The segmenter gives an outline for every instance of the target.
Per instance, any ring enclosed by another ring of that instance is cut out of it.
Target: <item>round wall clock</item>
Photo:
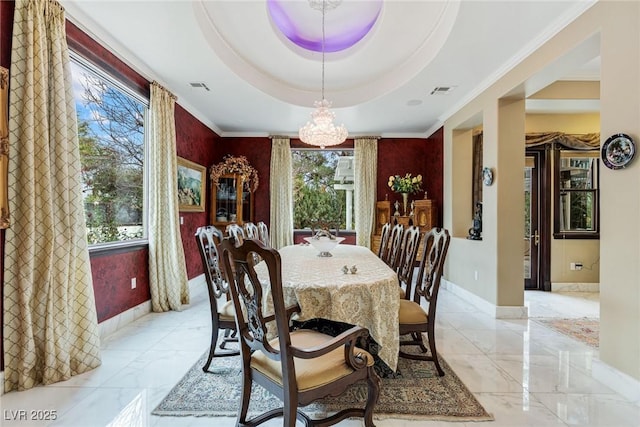
[[[635,145],[632,139],[628,135],[621,133],[610,136],[602,146],[601,156],[604,164],[611,169],[621,169],[626,167],[633,158],[635,154]]]
[[[482,170],[482,175],[483,183],[488,186],[492,185],[493,181],[493,173],[491,169],[485,166]]]

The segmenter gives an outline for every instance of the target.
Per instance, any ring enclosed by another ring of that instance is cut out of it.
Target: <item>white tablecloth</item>
[[[317,257],[318,253],[312,246],[292,245],[281,249],[283,288],[287,305],[297,302],[302,308],[297,320],[321,318],[353,324],[367,328],[371,336],[380,346],[378,355],[392,370],[396,370],[399,346],[398,323],[399,298],[397,274],[367,248],[353,245],[340,245],[331,251],[332,257]],[[357,274],[344,274],[342,270],[344,265],[357,267]],[[269,294],[267,301],[272,301]]]

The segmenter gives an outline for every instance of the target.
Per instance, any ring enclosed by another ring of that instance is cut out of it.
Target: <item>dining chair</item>
[[[381,231],[380,244],[377,255],[380,259],[385,260],[387,256],[387,253],[389,249],[389,240],[391,229],[391,223],[387,222],[382,227]]]
[[[396,271],[400,260],[401,254],[402,241],[404,230],[404,226],[399,223],[392,228],[390,237],[388,255],[385,261],[389,267]]]
[[[368,336],[368,330],[357,325],[335,337],[310,329],[290,330],[291,315],[300,311],[299,305],[285,307],[282,280],[281,259],[278,251],[267,247],[257,240],[246,240],[238,246],[231,236],[221,242],[221,252],[226,271],[232,271],[232,262],[235,272],[229,280],[231,296],[237,313],[242,311],[244,315],[237,318],[242,358],[242,383],[238,414],[237,425],[254,426],[276,417],[283,417],[282,426],[293,427],[298,419],[306,425],[333,425],[346,418],[363,417],[366,426],[373,426],[373,411],[380,392],[380,380],[373,367],[374,360],[371,354],[355,345],[357,338]],[[364,408],[349,408],[320,420],[312,419],[299,408],[323,397],[341,395],[349,386],[361,380],[367,380],[368,395]],[[283,406],[247,419],[251,396],[251,389],[254,382],[282,400]],[[263,314],[264,287],[252,262],[255,254],[265,261],[261,266],[264,270],[263,279],[269,283],[274,314]],[[273,339],[268,332],[267,325],[275,323],[276,334]]]
[[[414,274],[416,259],[422,235],[418,226],[410,226],[404,230],[402,242],[402,247],[400,260],[398,266],[397,272],[400,289],[400,297],[403,298],[408,299],[411,293],[412,282]]]
[[[257,225],[256,225],[252,222],[245,222],[243,225],[244,234],[247,239],[259,239],[259,231]]]
[[[269,235],[269,231],[267,225],[262,221],[261,221],[257,223],[259,239],[266,247],[271,247],[271,244]]]
[[[233,223],[226,226],[226,234],[229,236],[233,236],[236,240],[237,241],[241,241],[245,239],[246,238],[245,233],[243,227],[235,223]]]
[[[411,359],[433,361],[440,377],[444,374],[439,362],[436,348],[435,331],[437,299],[445,260],[450,242],[450,236],[448,230],[441,228],[434,228],[425,233],[423,241],[423,251],[419,267],[418,274],[413,290],[412,299],[400,299],[399,318],[400,352],[398,356]],[[401,348],[407,345],[418,346],[423,354],[406,353]],[[424,344],[423,336],[426,331],[430,354],[426,355],[427,349]],[[422,308],[421,303],[423,299],[429,304],[426,311]],[[405,335],[410,335],[410,339],[404,340]]]
[[[216,245],[222,240],[223,236],[222,232],[214,226],[204,226],[197,229],[195,236],[201,258],[209,296],[212,328],[211,340],[208,358],[202,369],[207,373],[214,357],[222,357],[239,355],[239,350],[229,350],[225,349],[227,342],[238,342],[236,331],[235,313],[232,302],[228,297],[228,283],[221,264],[218,250]],[[219,346],[224,351],[215,353],[220,330],[224,330],[224,336]],[[224,296],[228,300],[218,308],[219,301]]]

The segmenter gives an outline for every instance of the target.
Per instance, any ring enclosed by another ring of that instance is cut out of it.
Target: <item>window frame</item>
[[[352,146],[347,146],[339,145],[333,147],[321,149],[322,148],[314,148],[306,146],[302,147],[291,147],[291,154],[293,159],[294,152],[299,151],[326,152],[330,151],[337,152],[351,152],[351,156],[354,157],[355,155],[355,148]],[[355,228],[347,230],[347,229],[340,228],[338,231],[340,235],[355,235]],[[310,232],[309,228],[298,229],[294,227],[294,236],[298,234],[302,235],[306,232]],[[352,214],[355,222],[355,203],[352,207],[354,212]],[[292,175],[292,181],[294,178]],[[355,185],[355,179],[354,182]]]
[[[70,46],[69,53],[70,61],[107,82],[111,85],[142,104],[144,107],[144,122],[143,127],[144,131],[143,140],[143,178],[142,188],[143,192],[142,199],[142,229],[143,237],[129,240],[99,243],[88,243],[89,252],[91,256],[126,252],[148,246],[149,238],[149,184],[150,165],[149,161],[150,141],[150,101],[148,97],[143,96],[135,85],[129,86],[126,78],[121,79],[113,75],[110,69],[106,69],[96,64],[82,55],[79,51]]]
[[[555,239],[591,239],[598,240],[600,236],[600,190],[599,181],[600,173],[599,150],[571,150],[563,147],[554,150],[554,188],[553,209],[554,231],[553,235]],[[593,203],[594,207],[593,214],[593,230],[561,230],[561,196],[565,193],[589,193],[593,194]],[[596,180],[595,178],[594,188],[586,189],[561,188],[561,158],[591,158],[595,160]]]

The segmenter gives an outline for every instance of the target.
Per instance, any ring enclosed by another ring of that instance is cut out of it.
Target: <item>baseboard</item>
[[[148,300],[121,313],[98,324],[99,334],[101,340],[143,316],[151,312],[151,301]]]
[[[579,283],[559,282],[553,283],[552,281],[551,286],[551,292],[592,292],[596,293],[600,291],[600,283]]]
[[[441,281],[441,286],[450,292],[473,305],[483,312],[497,319],[528,319],[528,307],[524,306],[497,306],[491,303],[469,291],[443,278]]]
[[[147,314],[151,313],[151,301],[148,300],[113,317],[102,322],[98,325],[100,337],[102,339],[140,318]],[[190,296],[194,296],[203,291],[206,290],[206,283],[204,273],[188,281]]]
[[[622,372],[600,360],[598,359],[593,360],[592,371],[592,377],[636,404],[640,405],[640,381]]]

